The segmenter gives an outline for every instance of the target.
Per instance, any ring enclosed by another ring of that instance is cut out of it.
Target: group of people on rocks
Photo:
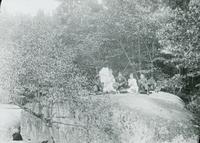
[[[130,73],[128,81],[121,72],[119,72],[117,77],[115,78],[113,75],[113,70],[107,67],[103,67],[99,72],[95,80],[95,86],[94,88],[95,92],[112,93],[138,93],[149,94],[151,90],[152,91],[155,90],[156,86],[156,83],[153,77],[147,80],[147,79],[144,74],[141,74],[139,79],[137,81],[134,77],[133,73]]]

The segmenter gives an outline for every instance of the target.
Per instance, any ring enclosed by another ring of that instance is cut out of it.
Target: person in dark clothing
[[[156,86],[156,82],[154,78],[152,76],[148,81],[148,87],[149,91],[155,91],[157,84]]]
[[[17,132],[12,135],[13,139],[13,141],[22,141],[23,139],[20,133],[21,132]]]
[[[101,93],[103,89],[100,79],[99,75],[97,74],[96,78],[95,76],[94,85],[94,90],[96,94],[100,94]]]
[[[139,83],[139,92],[142,94],[149,94],[148,83],[148,81],[144,75],[145,74],[141,74],[140,76]]]
[[[13,137],[13,141],[22,141],[23,139],[20,133],[21,131],[21,127],[18,127],[14,132],[12,136]]]
[[[117,86],[117,90],[119,91],[126,88],[127,84],[127,80],[126,79],[122,74],[120,71],[118,74],[118,77],[116,78]]]

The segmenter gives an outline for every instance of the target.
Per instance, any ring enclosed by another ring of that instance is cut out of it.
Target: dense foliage
[[[159,41],[165,50],[169,52],[172,56],[168,59],[165,59],[165,63],[172,65],[177,69],[177,72],[172,78],[175,76],[179,76],[179,79],[173,83],[176,89],[179,85],[180,90],[179,95],[188,102],[192,101],[187,107],[198,117],[195,117],[195,123],[199,125],[199,82],[200,75],[199,74],[199,62],[200,58],[199,53],[200,31],[199,26],[200,28],[200,3],[197,1],[192,1],[189,5],[187,10],[183,10],[178,8],[171,12],[172,14],[171,18],[163,26],[158,32]],[[181,82],[182,84],[178,84]]]

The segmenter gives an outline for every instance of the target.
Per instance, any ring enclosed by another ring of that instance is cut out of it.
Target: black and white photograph
[[[200,0],[0,0],[0,143],[200,143]]]

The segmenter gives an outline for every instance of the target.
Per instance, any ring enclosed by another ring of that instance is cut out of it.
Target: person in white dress
[[[112,73],[112,70],[107,67],[103,67],[99,72],[100,80],[103,85],[103,92],[108,93],[112,92],[116,92],[116,88],[115,90],[114,85],[116,83],[115,79]]]
[[[127,93],[138,93],[139,88],[137,82],[132,73],[131,72],[130,77],[128,80],[128,85],[129,87],[127,91],[129,92]]]

